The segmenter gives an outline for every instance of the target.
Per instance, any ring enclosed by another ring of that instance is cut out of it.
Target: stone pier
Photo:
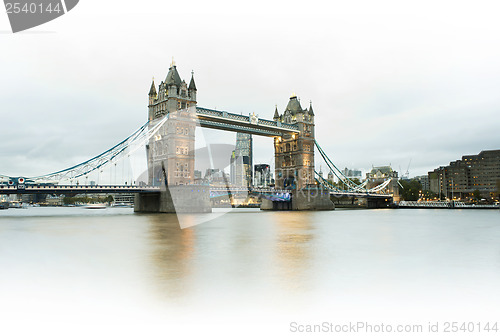
[[[288,202],[280,201],[273,201],[265,199],[262,199],[261,210],[272,210],[277,211],[281,210],[310,211],[331,210],[335,210],[335,205],[330,199],[330,194],[328,190],[320,187],[308,187],[292,192],[292,200]]]
[[[134,212],[172,213],[208,213],[212,212],[210,201],[209,187],[205,185],[177,185],[175,186],[171,186],[162,191],[149,193],[140,193],[135,195]]]

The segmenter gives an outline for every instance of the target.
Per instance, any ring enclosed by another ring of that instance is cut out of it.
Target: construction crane
[[[406,172],[403,174],[402,179],[407,179],[405,180],[409,179],[409,170],[411,163],[412,159],[410,159]]]

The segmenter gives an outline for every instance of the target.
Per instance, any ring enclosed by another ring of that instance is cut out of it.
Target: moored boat
[[[98,203],[100,204],[89,204],[83,207],[86,209],[106,209],[106,205],[104,204]]]
[[[20,209],[27,209],[28,207],[28,205],[18,201],[14,201],[9,203],[9,208]]]

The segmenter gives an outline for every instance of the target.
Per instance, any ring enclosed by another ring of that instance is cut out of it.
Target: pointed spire
[[[314,114],[312,106],[312,101],[310,101],[309,115],[314,116]]]
[[[175,62],[173,60],[171,66],[169,69],[169,71],[165,80],[165,84],[170,85],[175,85],[179,87],[180,86],[182,81],[176,68]]]
[[[188,89],[191,90],[197,91],[195,90],[197,90],[194,79],[194,71],[191,71],[192,75]]]
[[[275,107],[275,111],[273,119],[275,120],[279,119],[279,115],[277,107],[277,104]]]
[[[295,94],[292,94],[285,110],[291,112],[292,115],[295,115],[297,113],[302,113],[303,111],[302,106],[301,108],[300,102]]]
[[[156,96],[157,94],[156,88],[155,87],[154,78],[153,76],[151,87],[149,92],[149,96]]]

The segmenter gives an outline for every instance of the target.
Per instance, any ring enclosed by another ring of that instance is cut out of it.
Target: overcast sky
[[[263,118],[272,119],[275,104],[283,111],[292,92],[300,96],[303,108],[312,100],[316,118],[316,138],[338,167],[369,169],[373,165],[391,165],[397,170],[406,170],[411,159],[410,176],[420,175],[467,154],[476,154],[483,150],[500,148],[500,35],[499,4],[495,1],[417,1],[281,1],[147,1],[82,0],[71,12],[51,22],[22,33],[11,34],[6,13],[0,13],[0,175],[31,176],[52,172],[83,161],[109,148],[123,139],[147,120],[147,98],[152,76],[159,82],[163,80],[174,56],[181,77],[189,81],[191,69],[195,71],[199,106],[247,114],[253,111]],[[269,162],[273,156],[272,139],[255,137],[254,163]],[[235,134],[211,131],[207,136],[215,141],[234,142]]]

